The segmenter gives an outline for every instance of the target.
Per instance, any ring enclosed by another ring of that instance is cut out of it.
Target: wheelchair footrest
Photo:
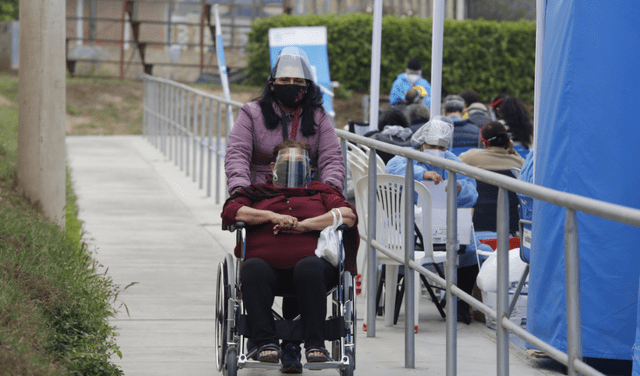
[[[303,368],[311,370],[335,369],[345,368],[345,364],[341,362],[333,361],[329,361],[327,362],[318,362],[312,363],[306,362],[308,363],[304,364]]]
[[[278,338],[283,340],[300,341],[304,341],[304,329],[301,320],[276,320],[276,334]],[[346,331],[345,322],[343,317],[325,319],[324,328],[324,332],[325,340],[330,341],[340,339],[346,335]],[[251,338],[251,327],[247,315],[239,315],[238,324],[237,328],[239,333],[248,338]]]

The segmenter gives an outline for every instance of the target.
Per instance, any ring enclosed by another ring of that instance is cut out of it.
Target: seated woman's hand
[[[426,180],[434,181],[436,185],[444,181],[442,177],[437,172],[433,171],[425,171],[423,174],[423,179]]]
[[[273,229],[275,235],[276,234],[281,231],[295,228],[298,224],[297,218],[292,216],[274,213],[273,214],[270,219],[270,222],[275,225]]]
[[[301,234],[306,232],[311,231],[311,229],[308,224],[308,220],[298,221],[297,224],[293,228],[285,229],[284,229],[280,232],[291,234]]]

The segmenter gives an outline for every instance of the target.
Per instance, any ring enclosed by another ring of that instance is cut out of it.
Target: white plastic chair
[[[353,151],[353,153],[359,156],[367,165],[368,170],[368,164],[369,152],[370,148],[364,145],[357,145],[350,142],[346,142],[351,149],[348,151]],[[380,156],[376,153],[377,171],[380,174],[384,174],[386,171],[386,166],[384,162]]]
[[[414,231],[414,223],[404,227],[404,201],[406,196],[400,188],[404,185],[405,177],[396,175],[382,174],[377,176],[376,199],[376,240],[392,251],[397,252],[398,256],[404,259],[405,240],[403,231],[408,228],[410,231]],[[415,181],[415,191],[418,195],[418,206],[422,208],[422,222],[425,230],[423,231],[424,251],[416,251],[413,259],[420,264],[443,263],[446,259],[446,252],[433,252],[431,224],[431,196],[427,188],[419,182]],[[396,285],[399,263],[378,251],[377,263],[386,265],[386,276],[387,286],[385,294],[385,325],[392,326],[396,296]],[[355,183],[359,200],[356,201],[358,213],[366,213],[368,198],[368,179],[364,177]],[[418,331],[418,314],[420,291],[420,274],[415,272],[415,308],[414,315],[415,331]],[[369,216],[360,214],[360,218]]]

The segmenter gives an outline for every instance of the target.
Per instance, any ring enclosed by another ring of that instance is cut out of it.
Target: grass
[[[114,354],[121,355],[115,340],[116,333],[106,320],[117,313],[114,305],[121,290],[108,276],[96,273],[97,266],[82,239],[82,224],[77,217],[78,209],[68,173],[66,195],[66,227],[62,229],[44,217],[38,206],[17,191],[17,152],[18,108],[14,105],[0,107],[0,375],[123,375],[122,371],[108,359]],[[10,99],[17,96],[17,80],[0,78],[0,93]]]

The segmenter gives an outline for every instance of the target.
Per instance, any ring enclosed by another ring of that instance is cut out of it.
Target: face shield
[[[281,50],[275,63],[272,75],[272,80],[280,77],[297,78],[301,78],[313,81],[314,77],[307,55],[304,50],[297,47],[286,47]]]
[[[423,144],[445,147],[446,149],[450,148],[453,142],[453,125],[446,119],[444,117],[438,116],[425,124],[413,134],[411,141],[412,146],[416,148],[421,148]]]
[[[278,187],[297,188],[306,187],[311,178],[310,160],[307,150],[296,148],[286,148],[279,151],[276,160],[273,172],[273,184]]]

